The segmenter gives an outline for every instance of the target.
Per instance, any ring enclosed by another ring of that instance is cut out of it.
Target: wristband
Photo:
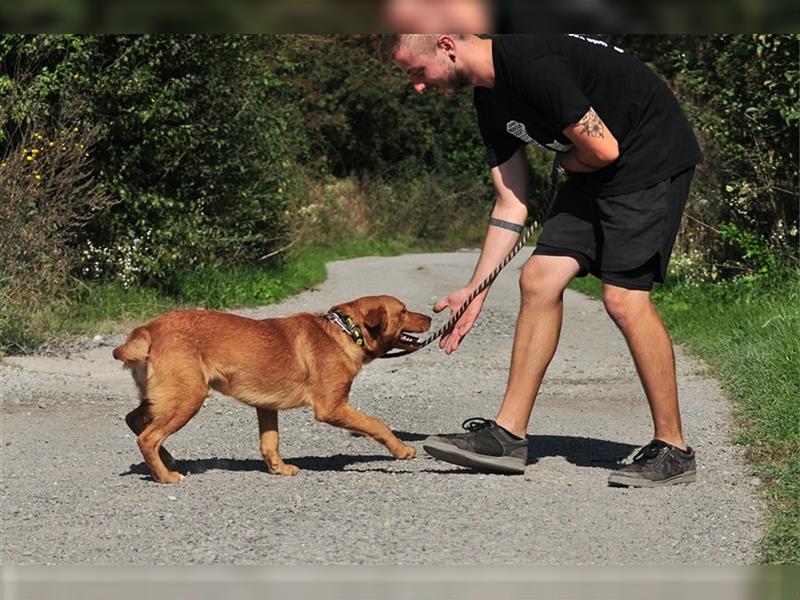
[[[516,233],[521,233],[523,229],[523,225],[510,222],[498,219],[491,218],[488,225],[499,227],[510,230]]]

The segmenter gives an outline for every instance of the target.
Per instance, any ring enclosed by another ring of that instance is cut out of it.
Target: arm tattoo
[[[591,137],[595,137],[604,138],[605,128],[604,124],[592,107],[579,122],[582,127],[580,133]]]

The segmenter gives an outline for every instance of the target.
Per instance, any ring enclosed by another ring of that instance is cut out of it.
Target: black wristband
[[[493,218],[491,218],[489,222],[490,227],[492,225],[513,231],[516,233],[521,233],[523,229],[523,225],[510,222]]]

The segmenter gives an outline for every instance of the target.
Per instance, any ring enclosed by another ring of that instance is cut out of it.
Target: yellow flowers
[[[27,147],[19,148],[21,155],[16,155],[23,165],[29,165],[22,175],[32,184],[36,186],[42,185],[53,170],[53,165],[65,160],[81,160],[89,157],[88,148],[81,136],[79,127],[56,130],[50,136],[45,132],[34,131],[29,134]],[[14,162],[8,161],[2,163],[1,168],[7,168],[10,163],[14,169]],[[53,152],[68,153],[62,157],[56,156]]]
[[[29,149],[25,148],[22,153],[25,157],[27,161],[32,161],[38,158],[39,153],[40,155],[41,149],[39,148],[35,148]]]

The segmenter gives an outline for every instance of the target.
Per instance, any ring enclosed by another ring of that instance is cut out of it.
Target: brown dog
[[[188,310],[165,313],[131,332],[125,343],[114,349],[113,356],[130,369],[140,392],[141,405],[126,416],[126,421],[137,436],[138,446],[155,480],[164,483],[180,482],[184,476],[167,468],[164,463],[175,463],[162,444],[168,436],[178,431],[199,411],[211,388],[256,408],[260,434],[260,447],[269,473],[294,476],[298,467],[283,462],[279,449],[277,411],[302,406],[311,406],[317,420],[370,436],[387,447],[394,457],[407,460],[415,455],[415,449],[402,443],[383,422],[356,411],[347,402],[353,380],[363,365],[395,348],[412,349],[414,340],[404,332],[425,332],[431,324],[428,316],[407,311],[402,302],[390,296],[370,296],[337,306],[325,315],[302,313],[288,317],[257,320],[231,314],[204,310]]]

